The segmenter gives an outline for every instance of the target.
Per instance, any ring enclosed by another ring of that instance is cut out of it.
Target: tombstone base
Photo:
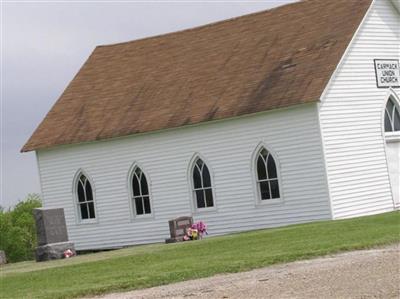
[[[169,238],[165,240],[165,243],[172,243],[181,242],[183,241],[183,237],[178,237],[174,238]]]
[[[61,242],[59,243],[54,243],[41,246],[37,247],[35,254],[37,263],[38,262],[64,258],[64,251],[68,249],[70,249],[74,254],[75,256],[76,252],[75,250],[74,243],[72,242]]]

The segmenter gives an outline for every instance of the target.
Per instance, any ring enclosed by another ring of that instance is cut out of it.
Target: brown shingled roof
[[[155,37],[113,45],[97,47],[28,141],[21,151],[36,150],[60,145],[92,141],[234,117],[299,104],[318,101],[368,8],[372,0],[309,0],[200,27]]]

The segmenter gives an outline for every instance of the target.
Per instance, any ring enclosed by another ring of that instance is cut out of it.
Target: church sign
[[[377,87],[379,88],[400,87],[400,67],[398,59],[374,59]]]

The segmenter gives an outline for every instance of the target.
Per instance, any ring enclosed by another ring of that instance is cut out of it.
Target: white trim
[[[391,133],[386,133],[385,135],[385,139],[386,143],[391,143],[400,142],[400,132],[395,132]]]
[[[400,99],[396,92],[391,88],[390,88],[385,96],[381,110],[381,129],[382,139],[384,144],[384,148],[386,164],[386,168],[389,181],[391,195],[394,209],[396,210],[396,203],[394,197],[393,190],[392,181],[390,177],[389,163],[388,159],[387,148],[386,144],[392,142],[396,142],[400,141],[400,134],[396,132],[388,132],[390,133],[385,132],[385,123],[384,125],[385,118],[386,106],[388,101],[392,98],[394,103],[400,111]]]
[[[191,209],[193,214],[201,214],[209,212],[217,212],[216,193],[215,195],[214,173],[212,169],[208,160],[203,157],[199,152],[195,152],[189,162],[187,170],[187,177],[189,189],[189,194]],[[197,202],[196,198],[194,194],[194,191],[193,172],[196,161],[200,158],[207,167],[210,174],[211,186],[212,193],[213,199],[213,207],[197,208]]]
[[[394,105],[396,106],[399,112],[400,112],[400,98],[397,94],[394,89],[390,88],[387,92],[383,100],[382,106],[381,109],[381,135],[384,141],[387,142],[387,137],[389,140],[395,138],[398,134],[399,136],[400,132],[385,132],[385,117],[386,107],[388,102],[392,97],[393,99]]]
[[[94,224],[98,223],[99,216],[98,213],[96,201],[96,188],[94,182],[88,172],[81,168],[79,168],[75,173],[72,184],[72,192],[73,204],[75,215],[75,219],[76,224],[80,225],[85,224]],[[81,216],[79,206],[79,201],[77,195],[77,188],[79,179],[81,175],[84,175],[89,182],[91,186],[93,199],[93,203],[95,215],[95,218],[86,219],[82,219]]]
[[[42,206],[43,207],[45,207],[45,203],[43,190],[42,179],[40,168],[40,165],[38,153],[36,150],[35,153],[36,161],[37,165],[37,169],[39,181],[40,191],[40,195]]]
[[[355,40],[357,37],[366,20],[375,4],[376,0],[373,0],[370,5],[358,27],[352,37],[350,41],[334,71],[324,89],[320,97],[320,101],[323,103],[327,92],[333,84],[336,78],[339,73],[339,71],[344,63],[345,59],[347,59],[348,55],[352,48]]]
[[[383,132],[384,136],[389,136],[396,135],[400,134],[400,131],[394,131],[386,132],[385,130],[386,108],[389,101],[393,102],[394,106],[396,107],[398,112],[400,113],[400,102],[399,98],[396,93],[391,87],[385,97],[385,100],[383,109],[383,113],[381,122],[383,122]],[[394,126],[392,123],[392,130]],[[394,118],[392,121],[394,122]]]
[[[253,183],[253,187],[255,202],[256,207],[262,206],[266,206],[274,204],[284,204],[283,186],[282,182],[281,171],[281,165],[279,157],[277,153],[263,141],[258,143],[258,144],[253,151],[251,155],[251,175]],[[262,149],[266,149],[272,156],[274,160],[276,167],[280,197],[272,199],[266,200],[261,200],[258,180],[257,169],[257,161],[259,153]]]
[[[326,155],[325,142],[322,130],[321,119],[320,110],[321,112],[321,102],[317,104],[318,124],[318,128],[320,135],[322,149],[323,159],[323,164],[324,170],[325,180],[328,196],[329,203],[331,215],[331,220],[335,219],[334,209],[331,194],[331,188],[329,180],[327,165]]]
[[[126,183],[127,192],[128,196],[128,201],[130,209],[130,217],[131,221],[142,220],[154,219],[154,213],[152,201],[151,184],[151,182],[147,171],[145,171],[143,167],[140,163],[136,162],[133,162],[130,167],[128,171]],[[131,185],[132,177],[136,168],[139,168],[145,176],[147,181],[148,193],[150,208],[151,213],[149,214],[138,215],[136,212],[136,207],[134,203],[133,202],[133,190]]]

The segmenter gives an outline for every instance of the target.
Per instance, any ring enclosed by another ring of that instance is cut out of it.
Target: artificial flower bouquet
[[[64,258],[69,258],[75,256],[75,253],[70,249],[66,249],[68,250],[65,250],[63,254]]]
[[[204,235],[208,234],[207,231],[207,227],[205,223],[201,221],[195,223],[185,231],[187,232],[183,238],[184,241],[194,240],[198,240],[203,238]]]

